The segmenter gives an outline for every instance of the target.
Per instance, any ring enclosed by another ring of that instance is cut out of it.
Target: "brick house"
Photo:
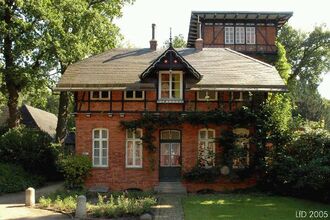
[[[194,125],[187,123],[177,126],[159,126],[153,133],[153,143],[156,147],[152,159],[141,138],[147,131],[142,128],[125,130],[121,125],[121,121],[130,121],[139,119],[145,114],[161,115],[170,112],[175,112],[182,115],[192,112],[208,112],[218,108],[228,112],[236,110],[243,106],[256,107],[266,98],[268,92],[279,92],[286,91],[286,86],[274,67],[265,62],[273,59],[276,55],[275,41],[277,32],[292,15],[292,12],[217,12],[192,12],[190,21],[187,48],[175,49],[171,45],[166,49],[157,49],[154,24],[149,48],[139,49],[114,49],[78,62],[69,66],[55,89],[62,91],[71,91],[74,95],[75,103],[74,112],[76,119],[76,153],[89,156],[93,162],[92,176],[87,179],[86,187],[104,187],[114,190],[122,190],[131,188],[148,189],[156,187],[163,182],[182,182],[190,192],[206,188],[211,188],[217,190],[243,188],[254,184],[253,178],[239,183],[233,183],[225,179],[212,184],[200,183],[190,183],[182,180],[182,173],[189,171],[197,164],[200,150],[206,148],[214,153],[221,153],[222,146],[213,140],[221,135],[221,130],[226,129],[226,125]],[[251,147],[244,159],[236,160],[236,166],[249,163],[249,151],[254,151]],[[239,132],[248,134],[253,132],[253,128],[240,128]],[[151,168],[150,159],[154,161],[154,167]],[[211,166],[215,165],[215,161],[210,161]]]

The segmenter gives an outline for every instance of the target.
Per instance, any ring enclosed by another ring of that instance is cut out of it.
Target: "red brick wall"
[[[92,130],[96,128],[105,128],[109,130],[108,155],[108,168],[93,168],[92,172],[92,176],[87,179],[86,184],[87,187],[100,186],[105,186],[112,190],[124,190],[130,188],[139,188],[145,190],[151,189],[158,184],[159,148],[159,129],[152,135],[156,138],[154,143],[157,148],[154,156],[155,160],[155,165],[154,170],[151,170],[149,160],[150,156],[146,147],[143,148],[143,168],[125,168],[126,131],[120,125],[120,121],[125,120],[131,121],[140,117],[140,114],[134,113],[125,113],[123,117],[118,113],[114,113],[111,117],[106,113],[93,113],[89,114],[81,113],[76,113],[76,154],[84,154],[88,153],[89,157],[92,158]],[[198,141],[198,130],[205,126],[193,126],[189,124],[185,124],[180,126],[167,127],[161,129],[177,129],[181,130],[182,136],[182,170],[187,171],[196,165],[197,161]],[[109,102],[92,102],[91,107],[95,110],[101,109],[109,112]],[[182,105],[178,104],[160,104],[160,109],[169,111],[173,110],[178,111],[182,110]],[[216,137],[220,137],[221,131],[227,126],[215,126],[211,125],[207,127],[216,130]],[[129,102],[130,108],[140,109],[144,107],[144,102],[139,103]],[[206,111],[210,109],[210,105],[200,102],[197,109]],[[122,95],[120,91],[115,91],[112,95],[113,100],[121,100]],[[147,97],[148,100],[155,100],[155,95],[149,90]],[[201,187],[200,183],[198,187],[194,185],[187,185],[191,191],[195,191]],[[221,152],[221,147],[217,142],[216,147],[216,153]],[[149,103],[150,109],[155,110],[155,103]],[[80,92],[77,99],[82,99],[84,93]],[[121,102],[118,102],[116,108],[121,110]],[[82,103],[82,108],[87,109],[87,103]],[[194,95],[191,94],[186,96],[193,99]],[[212,108],[218,107],[216,105],[211,103]],[[229,96],[226,92],[225,97],[226,101]],[[85,100],[88,100],[88,96],[85,94]],[[125,103],[125,110],[128,105]]]

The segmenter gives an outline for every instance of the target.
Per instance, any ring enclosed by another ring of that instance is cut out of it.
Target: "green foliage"
[[[39,176],[33,175],[30,174],[25,171],[24,170],[21,166],[7,163],[0,163],[0,194],[5,193],[10,193],[15,192],[22,191],[29,187],[36,187],[40,186],[44,184],[45,179]]]
[[[0,157],[2,162],[10,163],[14,163],[22,166],[25,170],[34,174],[45,176],[47,179],[52,180],[56,179],[60,177],[57,169],[56,162],[60,149],[59,147],[51,144],[52,139],[49,135],[37,129],[27,128],[23,126],[11,129],[0,137]]]
[[[96,204],[90,202],[96,200],[94,195],[90,196],[86,191],[68,190],[60,190],[49,195],[41,197],[38,202],[38,206],[41,208],[52,209],[58,211],[69,213],[74,213],[76,208],[77,198],[80,195],[87,195],[87,206],[88,214],[94,217],[108,217],[108,218],[124,216],[137,216],[143,213],[151,211],[151,206],[156,205],[156,199],[152,193],[148,192],[115,192],[97,195],[98,201]]]
[[[175,48],[185,48],[187,44],[188,43],[184,40],[184,36],[181,34],[180,34],[176,36],[175,35],[172,41],[172,46]],[[167,39],[164,43],[164,48],[168,48],[170,43],[169,39],[168,41]]]
[[[294,115],[299,115],[308,120],[320,121],[329,117],[329,108],[322,99],[317,89],[318,86],[322,80],[322,75],[330,71],[330,31],[325,25],[317,26],[312,32],[308,33],[296,30],[286,24],[281,30],[277,40],[285,47],[287,59],[292,68],[292,72],[288,79],[288,84],[290,91],[290,96],[292,100],[297,106],[294,110]]]
[[[155,137],[153,136],[155,131],[162,127],[177,125],[176,126],[180,125],[184,123],[189,123],[193,125],[203,125],[207,126],[210,124],[214,124],[219,125],[228,124],[234,126],[241,126],[239,125],[248,126],[256,121],[256,115],[249,109],[245,107],[239,109],[234,112],[226,112],[221,109],[217,109],[212,111],[206,112],[189,112],[182,114],[171,112],[159,115],[152,114],[147,112],[140,118],[135,120],[129,121],[124,120],[120,122],[121,126],[126,129],[134,129],[141,128],[145,129],[142,139],[144,144],[147,148],[149,152],[150,167],[153,168],[155,160],[154,161],[156,147],[154,144]]]
[[[90,159],[86,156],[78,155],[68,155],[61,159],[60,158],[59,164],[60,168],[63,173],[65,181],[65,184],[66,188],[71,189],[82,189],[85,180],[90,174],[90,172],[92,168],[92,163]]]
[[[183,178],[188,181],[195,182],[207,182],[205,183],[215,182],[218,178],[220,175],[220,169],[218,166],[207,168],[202,167],[198,166],[196,166],[191,170],[183,174]]]
[[[276,41],[277,53],[277,59],[275,63],[275,66],[281,77],[285,82],[287,84],[289,78],[291,74],[291,67],[289,63],[288,62],[286,55],[286,51],[284,47],[281,43],[277,42]]]
[[[330,196],[328,188],[330,184],[329,175],[330,177],[330,134],[322,129],[303,128],[306,130],[296,132],[291,140],[286,145],[279,147],[275,147],[268,156],[270,161],[267,165],[264,186],[272,190],[280,193],[327,201],[330,201]]]
[[[123,216],[138,216],[144,213],[151,211],[151,207],[156,204],[156,200],[154,197],[134,198],[130,198],[123,195],[119,196],[115,198],[111,195],[105,203],[105,197],[99,196],[99,202],[95,205],[89,205],[88,209],[92,216],[97,217],[115,218]]]

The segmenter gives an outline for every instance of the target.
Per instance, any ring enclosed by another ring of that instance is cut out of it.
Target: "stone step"
[[[187,192],[186,188],[180,183],[182,182],[160,182],[159,185],[154,188],[155,191],[159,193],[168,194],[186,194]]]

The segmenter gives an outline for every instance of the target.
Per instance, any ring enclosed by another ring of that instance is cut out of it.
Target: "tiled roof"
[[[265,63],[229,49],[219,48],[205,48],[201,51],[191,48],[183,48],[176,51],[195,69],[202,77],[198,83],[191,87],[196,89],[207,87],[211,87],[216,89],[225,88],[231,88],[251,90],[286,90],[285,84],[274,67]],[[165,51],[163,50],[153,51],[149,49],[114,49],[86,59],[69,66],[57,86],[56,90],[95,90],[122,89],[134,85],[138,87],[144,86],[140,81],[139,76],[142,73]]]
[[[57,119],[58,121],[57,117],[53,114],[37,108],[27,105],[23,105],[22,108],[23,119],[23,123],[27,125],[32,127],[36,126],[41,130],[45,132],[54,138],[56,133]]]

